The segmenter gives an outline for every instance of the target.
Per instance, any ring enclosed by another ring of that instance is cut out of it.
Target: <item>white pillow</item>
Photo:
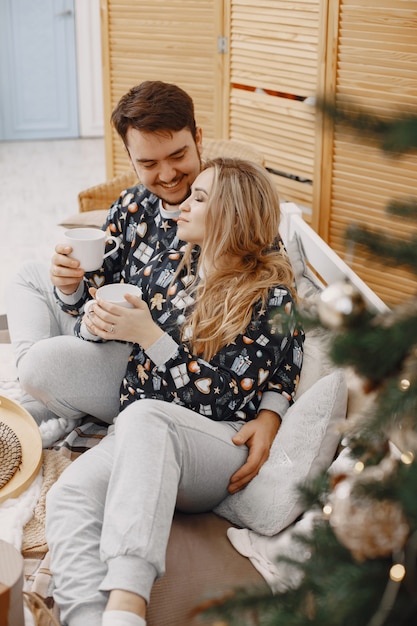
[[[305,334],[305,339],[303,347],[303,362],[301,370],[299,382],[295,396],[295,401],[320,379],[334,371],[336,367],[330,356],[330,346],[332,335],[329,330],[318,327],[319,328],[308,329]],[[287,418],[285,414],[284,420]]]
[[[324,376],[334,371],[335,367],[329,355],[330,344],[333,334],[327,329],[315,325],[311,328],[307,328],[305,335],[303,364],[301,372],[300,379],[295,398],[298,398],[316,382]],[[301,314],[313,319],[317,318],[317,300],[323,288],[320,282],[307,265],[303,245],[296,232],[287,244],[286,249],[293,269],[297,291],[300,300],[298,307]]]
[[[316,297],[322,290],[323,286],[313,272],[307,265],[304,249],[301,241],[296,232],[291,239],[286,245],[286,248],[293,270],[298,294],[301,299],[307,299]]]
[[[302,395],[288,410],[271,448],[270,456],[257,475],[241,492],[228,496],[215,508],[214,512],[241,527],[248,528],[260,534],[271,536],[279,532],[293,522],[304,510],[297,487],[302,483],[328,468],[332,462],[341,436],[337,427],[340,422],[346,418],[347,406],[347,386],[343,370],[339,369],[319,380]]]
[[[101,229],[105,222],[108,214],[108,209],[97,209],[99,210],[94,210],[76,213],[61,221],[58,225],[69,229],[73,228],[82,227],[89,227],[93,228],[95,227]]]

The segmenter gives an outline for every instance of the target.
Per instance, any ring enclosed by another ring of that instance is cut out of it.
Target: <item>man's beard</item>
[[[177,207],[189,197],[191,193],[191,185],[189,184],[187,188],[187,191],[183,198],[177,202],[173,204],[161,195],[159,196],[163,203],[168,206]],[[201,157],[197,149],[198,160],[199,158],[200,170],[199,170],[201,173],[202,166],[202,162]]]
[[[176,207],[178,206],[188,198],[191,192],[191,187],[189,186],[185,195],[179,200],[174,203],[171,202],[167,200],[164,196],[160,195],[160,197],[164,205]]]

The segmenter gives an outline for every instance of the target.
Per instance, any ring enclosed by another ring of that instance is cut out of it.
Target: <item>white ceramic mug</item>
[[[99,288],[96,293],[96,299],[102,299],[108,302],[129,308],[134,308],[124,297],[125,294],[135,295],[133,296],[141,297],[142,291],[138,286],[127,283],[110,283]]]
[[[120,245],[119,240],[112,236],[106,234],[106,232],[96,228],[87,228],[80,228],[70,229],[64,232],[64,243],[71,245],[72,251],[69,256],[78,260],[81,268],[88,272],[96,270],[100,268],[104,259],[118,249]],[[111,240],[115,245],[111,250],[105,253],[105,243]]]

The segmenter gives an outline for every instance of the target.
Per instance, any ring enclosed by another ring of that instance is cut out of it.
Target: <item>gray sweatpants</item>
[[[201,512],[211,510],[225,498],[230,477],[247,460],[247,446],[235,446],[231,439],[242,423],[216,422],[178,405],[156,400],[139,400],[127,407],[117,418],[114,430],[95,447],[82,455],[67,468],[47,495],[46,536],[51,555],[51,568],[56,586],[55,599],[61,610],[62,623],[69,626],[100,626],[109,591],[117,588],[137,593],[148,601],[154,579],[164,574],[166,548],[175,506],[186,512]]]
[[[47,267],[39,263],[25,263],[6,291],[8,324],[12,343],[14,348],[20,384],[27,394],[22,403],[38,422],[55,416],[73,419],[89,414],[110,423],[118,412],[120,387],[131,350],[131,345],[118,342],[96,343],[84,341],[74,336],[75,318],[61,310],[56,302]]]

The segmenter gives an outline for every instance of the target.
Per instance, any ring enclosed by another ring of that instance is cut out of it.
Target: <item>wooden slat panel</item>
[[[313,0],[280,0],[279,5],[283,8],[294,11],[299,10],[306,10],[309,6],[313,12],[318,4]],[[261,10],[269,8],[273,8],[277,6],[277,0],[257,0],[256,4],[251,0],[237,0],[235,3],[244,6],[255,6]]]
[[[346,97],[368,110],[390,119],[401,111],[416,109],[417,101],[416,69],[417,65],[417,3],[404,0],[341,0],[340,5],[336,87],[336,104]],[[417,155],[406,155],[396,158],[385,155],[372,143],[336,128],[334,135],[332,171],[331,212],[329,231],[329,243],[342,257],[346,251],[345,232],[349,224],[362,224],[406,240],[411,232],[417,232],[417,228],[403,219],[388,215],[385,209],[391,199],[406,199],[417,196]],[[396,304],[415,293],[415,276],[402,268],[386,267],[377,259],[370,261],[357,249],[351,264],[353,268],[388,304]]]
[[[399,304],[406,298],[415,295],[415,276],[408,270],[394,267],[392,263],[386,266],[377,258],[368,259],[359,249],[347,243],[345,235],[347,227],[353,223],[363,223],[364,213],[352,218],[348,217],[344,219],[340,216],[332,221],[330,233],[331,246],[358,274],[367,284],[371,285],[375,292],[389,305]],[[374,228],[379,228],[384,225],[373,223]],[[408,232],[403,235],[405,240],[408,236]],[[400,234],[392,232],[392,234],[400,236]]]
[[[353,261],[349,260],[349,264],[352,268],[375,292],[389,306],[394,306],[403,303],[405,299],[415,296],[415,275],[409,271],[391,266],[386,266],[379,264],[375,259],[371,260],[357,253]],[[345,248],[332,244],[333,249],[343,256]]]
[[[301,96],[307,96],[315,93],[317,77],[317,54],[319,2],[313,3],[274,3],[270,2],[252,3],[240,0],[232,0],[230,45],[231,53],[231,82],[239,84],[280,91]]]
[[[274,176],[281,198],[294,201],[303,206],[312,207],[312,184],[316,136],[315,131],[315,108],[293,98],[302,99],[317,93],[319,18],[320,0],[284,0],[280,2],[273,0],[230,0],[230,60],[229,137],[253,143],[265,155],[266,166],[288,176]]]
[[[235,89],[231,91],[230,114],[230,137],[254,143],[265,156],[267,166],[279,171],[312,181],[314,165],[314,145],[315,141],[314,122],[315,109],[308,104],[294,100],[271,97],[265,94],[245,92]]]
[[[168,3],[164,0],[138,0],[132,3],[125,0],[101,0],[103,17],[106,21],[103,40],[104,55],[108,60],[107,74],[104,78],[107,85],[107,110],[109,114],[120,98],[132,86],[146,80],[161,80],[178,84],[193,97],[197,123],[201,126],[206,137],[221,136],[221,130],[223,126],[221,101],[222,64],[217,51],[217,37],[221,34],[222,4],[213,0],[172,0]],[[114,130],[106,132],[107,173],[108,177],[122,172],[129,166],[125,150]]]
[[[279,176],[273,175],[273,179],[276,185],[279,195],[281,201],[292,201],[302,208],[310,209],[312,201],[312,185],[311,185],[287,178]]]

